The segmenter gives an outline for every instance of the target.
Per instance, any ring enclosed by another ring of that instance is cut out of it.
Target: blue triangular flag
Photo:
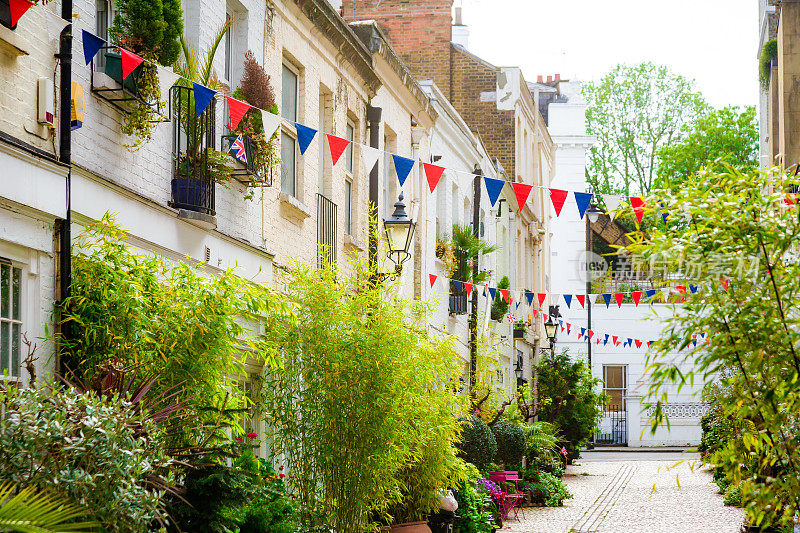
[[[652,299],[655,295],[657,291],[655,289],[651,289],[646,291],[646,296],[648,299]]]
[[[666,224],[668,219],[668,214],[666,210],[664,210],[661,214],[664,224]],[[658,203],[663,210],[665,208],[665,203],[663,201]]]
[[[605,334],[604,345],[604,346],[608,344],[607,343],[609,339],[609,334]]]
[[[496,296],[496,293],[497,289],[492,287],[489,287],[489,291],[491,299],[494,300],[495,300]]]
[[[568,308],[572,307],[571,306],[572,296],[571,294],[564,294],[563,297],[565,301]]]
[[[216,91],[192,81],[193,85],[195,104],[195,108],[197,116],[201,115],[212,101],[216,92]]]
[[[582,327],[580,328],[581,330],[581,336],[584,336],[586,333],[586,328]]]
[[[589,204],[590,204],[593,194],[589,193],[579,192],[573,192],[578,209],[579,213],[581,219],[582,219]]]
[[[396,173],[401,187],[403,186],[415,163],[413,159],[406,158],[395,154],[391,154],[393,159]]]
[[[698,289],[698,287],[699,286],[690,284],[689,287],[690,290],[692,294],[696,293]]]
[[[494,206],[506,182],[503,180],[488,177],[484,177],[484,180],[491,206]]]
[[[704,339],[706,335],[706,333],[702,332],[704,333],[700,333],[700,334]]]
[[[457,293],[461,293],[463,289],[463,282],[455,280],[452,280],[453,283],[455,287]]]
[[[515,309],[518,309],[520,304],[520,303],[518,300],[515,305],[516,305]]]
[[[534,293],[530,292],[531,291],[526,291],[525,294],[529,306],[531,306],[533,305],[534,297]]]
[[[628,338],[627,340],[627,344],[630,346],[632,346],[633,342],[633,339],[632,338]]]
[[[610,304],[611,298],[612,295],[609,293],[604,293],[602,296],[604,300],[607,307],[608,308]]]
[[[84,29],[82,31],[83,51],[86,65],[90,65],[89,64],[100,49],[106,42],[106,41]]]
[[[307,149],[317,133],[317,130],[304,125],[299,123],[295,123],[300,151],[301,155],[304,154]]]
[[[697,345],[697,340],[695,339],[693,339],[692,342],[695,348]]]

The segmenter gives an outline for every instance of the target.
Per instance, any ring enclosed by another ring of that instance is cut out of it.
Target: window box
[[[269,173],[265,174],[255,165],[258,158],[258,146],[255,140],[248,135],[242,135],[245,149],[246,163],[231,155],[229,163],[230,175],[243,184],[249,185],[272,186],[271,164],[269,166]],[[230,133],[222,136],[222,145],[224,153],[229,153],[231,147],[239,135],[234,133]]]
[[[140,94],[138,86],[139,79],[141,75],[144,63],[136,67],[127,78],[123,80],[122,73],[122,63],[120,54],[106,51],[105,54],[105,64],[104,71],[109,77],[118,83],[133,96],[138,98]]]
[[[122,66],[120,53],[109,51],[112,47],[106,46],[92,59],[91,78],[91,92],[106,101],[123,113],[129,114],[140,105],[149,106],[153,111],[157,119],[150,122],[166,122],[170,119],[162,112],[160,98],[155,98],[150,102],[141,96],[140,83],[146,63],[139,64],[126,79],[122,80]],[[102,54],[102,68],[96,61],[100,60]]]

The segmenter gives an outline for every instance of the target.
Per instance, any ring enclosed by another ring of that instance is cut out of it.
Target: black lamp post
[[[406,212],[406,206],[403,201],[404,196],[401,192],[396,203],[394,204],[395,210],[389,219],[384,219],[384,226],[389,249],[388,256],[395,265],[395,272],[398,276],[402,271],[402,265],[407,261],[410,256],[409,249],[415,228],[415,224],[408,216]]]
[[[590,298],[592,281],[590,265],[592,260],[593,250],[593,246],[591,233],[591,224],[596,223],[603,212],[594,202],[591,202],[586,211],[586,247],[587,251],[586,270],[586,292],[585,297],[587,313],[587,329],[591,331],[591,311],[593,303]],[[587,359],[590,372],[592,367],[591,339],[587,335]]]
[[[544,325],[546,335],[552,347],[555,344],[557,332],[557,324],[553,321],[553,317],[549,316],[547,321]]]

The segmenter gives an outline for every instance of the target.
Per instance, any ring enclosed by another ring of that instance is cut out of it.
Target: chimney
[[[561,80],[561,75],[557,73],[556,75],[555,73],[555,81],[558,82]]]
[[[546,82],[550,83],[554,80],[553,79],[552,75],[549,75],[548,74]]]
[[[469,28],[463,24],[463,8],[460,6],[455,7],[455,21],[451,29],[452,35],[452,42],[463,47],[464,49],[468,49],[469,36],[470,36]]]
[[[544,82],[544,78],[543,75],[538,75],[537,80],[538,83],[542,83]]]

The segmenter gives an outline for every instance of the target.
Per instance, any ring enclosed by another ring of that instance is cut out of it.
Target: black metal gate
[[[624,405],[622,407],[614,405],[605,405],[599,427],[595,435],[595,445],[618,446],[627,446],[627,412]]]

